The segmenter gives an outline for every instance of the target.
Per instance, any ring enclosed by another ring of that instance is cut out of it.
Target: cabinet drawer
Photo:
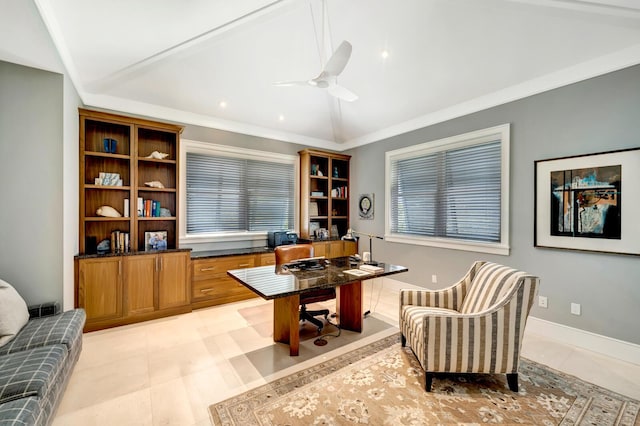
[[[260,265],[258,266],[264,266],[275,265],[275,254],[273,253],[267,253],[259,255],[260,259]]]
[[[197,259],[193,261],[193,276],[194,280],[226,276],[226,271],[233,269],[247,268],[255,266],[255,258],[252,254],[245,256],[235,256],[207,259]]]
[[[205,279],[192,282],[192,299],[197,300],[219,300],[220,303],[226,303],[231,301],[240,300],[252,297],[256,297],[256,294],[249,290],[241,284],[231,278],[225,276],[217,278]]]

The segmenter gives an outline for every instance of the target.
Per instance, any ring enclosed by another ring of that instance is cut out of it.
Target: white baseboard
[[[640,366],[640,345],[589,332],[530,316],[528,317],[525,333],[529,333],[541,335],[577,347],[635,364]]]

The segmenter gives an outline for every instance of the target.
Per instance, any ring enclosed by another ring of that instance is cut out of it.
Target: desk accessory
[[[379,263],[373,260],[372,249],[372,239],[375,238],[379,239],[384,240],[384,238],[380,236],[358,232],[349,227],[346,235],[341,238],[344,240],[348,240],[353,241],[358,239],[353,235],[365,236],[369,238],[369,260],[364,259],[366,264],[371,265],[376,265]]]

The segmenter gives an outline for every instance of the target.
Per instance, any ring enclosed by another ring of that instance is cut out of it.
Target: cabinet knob
[[[239,264],[238,267],[247,267],[251,265],[248,263],[242,263],[244,264]]]

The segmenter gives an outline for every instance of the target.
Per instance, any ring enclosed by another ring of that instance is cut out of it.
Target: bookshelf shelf
[[[89,152],[85,152],[85,156],[90,157],[101,157],[113,159],[117,159],[128,160],[130,159],[130,155],[115,154],[102,152],[98,152],[88,151]]]
[[[122,222],[126,222],[130,221],[130,217],[87,217],[83,219],[88,222],[116,222],[120,221]]]

